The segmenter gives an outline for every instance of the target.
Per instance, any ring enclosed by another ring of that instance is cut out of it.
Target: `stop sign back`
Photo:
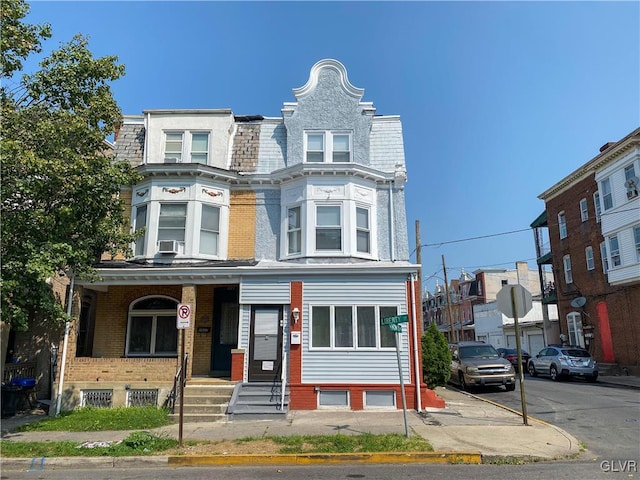
[[[532,296],[530,292],[521,285],[505,285],[498,293],[496,296],[496,301],[498,309],[505,315],[510,318],[514,318],[517,314],[518,319],[524,317],[532,308]],[[515,313],[514,310],[512,296],[512,290],[514,291],[515,297]]]

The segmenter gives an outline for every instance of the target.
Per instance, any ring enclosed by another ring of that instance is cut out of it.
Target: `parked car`
[[[518,361],[517,349],[499,348],[498,347],[497,351],[500,356],[510,361],[516,371],[517,371]],[[526,371],[529,359],[531,358],[529,353],[525,350],[521,350],[522,364],[523,371]]]
[[[459,385],[462,390],[477,386],[503,385],[507,391],[513,391],[515,387],[515,371],[512,364],[505,359],[500,357],[497,351],[492,345],[481,342],[461,342],[449,345],[452,356],[451,369],[451,382]]]
[[[586,378],[588,381],[593,382],[597,381],[598,375],[598,367],[596,362],[587,350],[580,347],[568,346],[549,346],[544,348],[536,355],[529,360],[528,365],[528,371],[531,376],[544,375],[549,375],[552,380],[556,381],[573,376]]]

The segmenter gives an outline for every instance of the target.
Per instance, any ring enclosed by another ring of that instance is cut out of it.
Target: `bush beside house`
[[[422,349],[423,373],[424,381],[431,390],[438,386],[445,386],[450,377],[450,372],[451,356],[446,339],[440,331],[435,323],[431,323],[425,332],[422,337]]]

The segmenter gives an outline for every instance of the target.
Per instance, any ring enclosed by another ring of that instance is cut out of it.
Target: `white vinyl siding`
[[[381,336],[379,341],[386,346],[378,348],[352,348],[346,349],[310,348],[310,335],[303,335],[302,344],[303,351],[302,378],[303,383],[339,383],[352,384],[375,383],[399,383],[397,358],[395,348],[395,335],[380,328],[378,316],[386,316],[406,313],[406,277],[398,276],[391,277],[348,280],[346,276],[332,278],[322,277],[304,280],[304,297],[305,305],[301,314],[303,321],[303,331],[311,331],[310,306],[345,306],[376,307],[379,311],[376,321]],[[402,370],[405,382],[411,382],[408,357],[409,343],[407,324],[403,324],[403,332],[399,335]]]

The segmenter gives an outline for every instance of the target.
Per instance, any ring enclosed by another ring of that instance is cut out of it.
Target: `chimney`
[[[599,150],[600,154],[601,153],[603,152],[616,143],[617,142],[607,142],[607,143],[601,146]]]

